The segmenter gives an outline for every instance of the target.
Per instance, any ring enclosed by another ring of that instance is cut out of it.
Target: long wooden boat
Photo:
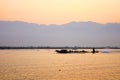
[[[64,49],[66,50],[56,50],[57,53],[92,53],[92,50],[91,52],[89,51],[81,50],[83,51],[73,50],[68,50]],[[96,53],[98,53],[98,51],[93,52]]]

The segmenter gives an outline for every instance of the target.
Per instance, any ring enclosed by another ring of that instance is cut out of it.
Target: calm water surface
[[[33,50],[29,49],[27,50],[0,50],[0,80],[120,80],[120,49],[114,49],[108,50],[111,52],[109,53],[104,53],[90,54],[92,53],[84,54],[58,54],[54,51],[56,50],[47,50],[37,49]],[[103,50],[98,50],[101,51]]]

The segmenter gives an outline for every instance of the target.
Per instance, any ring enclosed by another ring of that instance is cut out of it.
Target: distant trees
[[[76,47],[77,46],[73,47],[57,47],[43,46],[44,47],[38,46],[39,47],[31,46],[23,47],[25,46],[21,47],[23,46],[19,47],[15,47],[9,46],[0,46],[0,49],[93,49],[93,47]],[[96,49],[102,49],[106,48],[113,49],[120,49],[120,47],[94,47]]]

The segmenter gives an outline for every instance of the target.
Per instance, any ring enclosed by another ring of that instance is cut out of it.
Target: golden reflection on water
[[[41,50],[0,50],[0,79],[3,80],[119,80],[120,78],[120,54],[119,50],[112,50],[111,53],[105,54],[101,53],[93,54],[90,53],[86,54],[58,54],[54,51],[56,50],[45,50],[39,49]]]

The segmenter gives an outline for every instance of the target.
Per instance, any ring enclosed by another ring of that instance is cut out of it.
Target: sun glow
[[[0,20],[17,20],[30,22],[42,24],[61,24],[72,21],[93,21],[102,23],[115,22],[120,22],[120,9],[119,11],[120,5],[120,0],[0,0]]]

